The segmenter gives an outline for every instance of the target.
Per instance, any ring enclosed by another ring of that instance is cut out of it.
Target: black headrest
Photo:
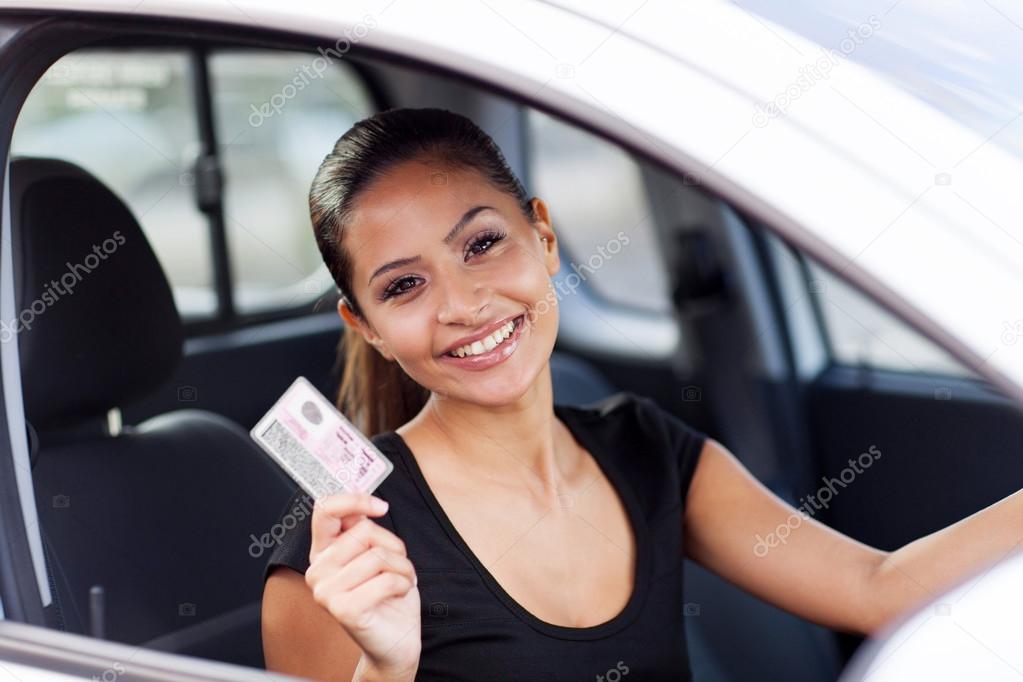
[[[168,281],[140,227],[125,204],[104,185],[80,167],[62,160],[13,157],[10,166],[17,319],[3,321],[3,341],[17,334],[26,416],[39,430],[71,424],[105,414],[110,409],[146,394],[171,377],[180,359],[184,333]]]

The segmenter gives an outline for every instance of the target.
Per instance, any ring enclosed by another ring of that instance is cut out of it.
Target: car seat
[[[296,488],[240,426],[216,414],[194,409],[175,410],[119,429],[108,420],[110,410],[147,394],[169,379],[181,359],[184,332],[167,279],[140,226],[124,203],[98,180],[78,166],[56,159],[13,158],[10,168],[17,310],[17,336],[35,493],[54,601],[47,610],[51,626],[132,644],[254,666],[263,667],[259,620],[263,566],[269,551],[263,538]],[[90,588],[102,587],[102,609],[90,611]],[[90,625],[90,614],[103,622]]]

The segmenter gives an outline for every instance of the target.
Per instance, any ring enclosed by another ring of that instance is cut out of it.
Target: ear
[[[375,347],[386,360],[392,361],[394,357],[387,352],[385,343],[372,329],[368,324],[352,311],[343,297],[338,301],[338,312],[346,325],[354,329],[360,333],[368,343]]]
[[[533,197],[530,201],[537,219],[533,224],[537,231],[536,236],[541,245],[541,252],[549,275],[554,276],[560,268],[560,257],[557,239],[552,226],[549,211],[545,202],[537,197]]]

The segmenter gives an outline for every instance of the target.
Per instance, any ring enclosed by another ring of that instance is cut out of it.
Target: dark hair
[[[497,188],[515,198],[524,214],[533,223],[536,219],[531,201],[494,140],[467,117],[439,108],[396,108],[383,111],[355,123],[337,142],[320,166],[312,183],[309,196],[310,214],[316,240],[322,256],[341,294],[359,320],[366,320],[352,288],[353,264],[350,255],[342,245],[343,230],[350,225],[358,198],[373,182],[404,162],[423,159],[439,160],[448,169],[469,169],[477,171]],[[429,397],[429,391],[412,380],[396,362],[388,361],[353,328],[346,325],[339,348],[339,360],[344,356],[344,367],[336,406],[368,436],[396,428],[416,416]]]

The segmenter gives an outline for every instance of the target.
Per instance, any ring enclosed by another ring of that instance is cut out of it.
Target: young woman
[[[643,397],[625,391],[580,408],[553,403],[550,362],[558,326],[558,307],[551,279],[561,264],[548,205],[527,195],[493,141],[467,118],[439,109],[395,109],[361,120],[339,140],[318,171],[309,197],[317,243],[340,291],[346,361],[338,405],[396,465],[372,496],[335,494],[312,505],[298,492],[281,520],[288,531],[268,562],[263,609],[263,634],[267,668],[317,679],[348,680],[611,679],[611,671],[637,679],[686,679],[690,675],[683,627],[682,554],[765,600],[827,627],[867,634],[1013,549],[1023,526],[1023,497],[1020,493],[891,553],[850,539],[789,506],[753,478],[727,449]],[[785,543],[769,547],[759,539],[784,525],[793,528]]]

